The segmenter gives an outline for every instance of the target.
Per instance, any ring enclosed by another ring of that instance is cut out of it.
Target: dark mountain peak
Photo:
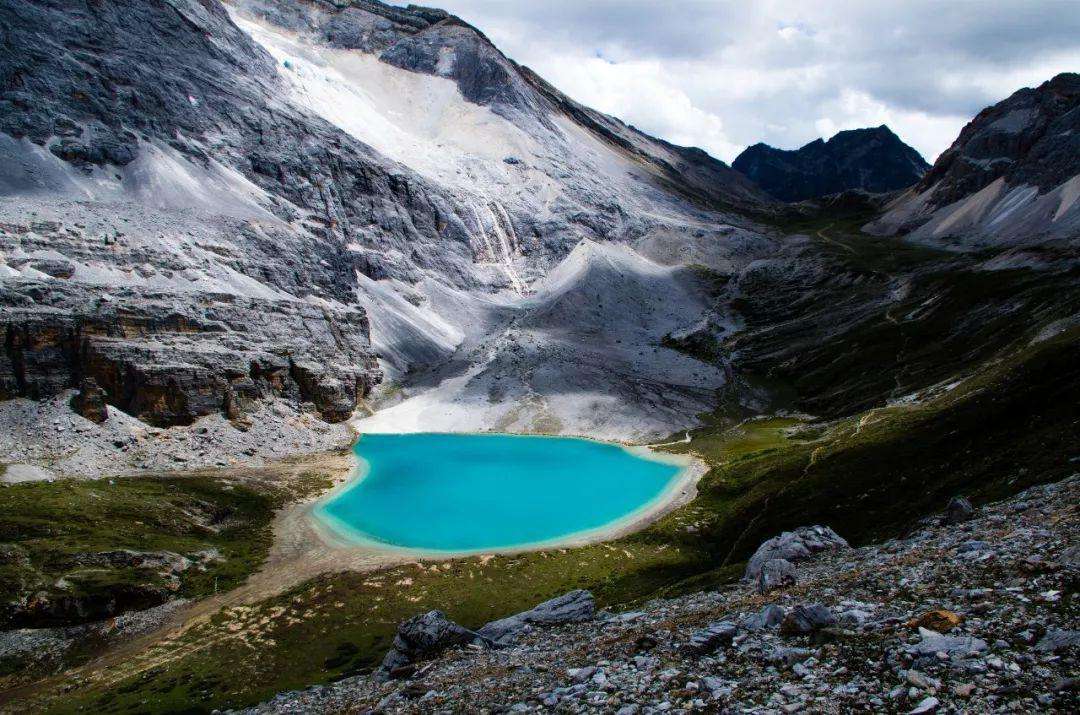
[[[1080,73],[1062,73],[1034,88],[1022,88],[1000,102],[984,109],[961,131],[957,139],[937,160],[918,186],[920,192],[933,189],[931,203],[935,206],[943,206],[976,192],[1001,177],[1011,184],[1028,184],[1045,192],[1080,172],[1080,110]]]
[[[798,150],[788,150],[788,153],[793,154],[797,153],[799,151],[818,150],[826,147],[826,142],[820,137],[806,144]],[[774,151],[785,151],[783,150],[778,150],[771,147],[767,147]]]
[[[746,175],[772,195],[785,201],[797,201],[855,189],[878,193],[903,188],[917,182],[929,167],[916,150],[906,144],[885,124],[875,127],[840,131],[828,140],[818,138],[796,150],[782,150],[760,143],[748,148],[732,164],[732,168]]]
[[[878,142],[890,143],[896,146],[910,148],[885,124],[875,127],[851,129],[838,132],[825,143],[830,147],[844,147],[852,145],[867,144]]]

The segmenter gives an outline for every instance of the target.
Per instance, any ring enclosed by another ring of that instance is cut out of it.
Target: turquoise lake
[[[372,543],[428,551],[467,552],[538,545],[604,528],[655,503],[673,485],[682,467],[672,463],[638,456],[617,445],[572,438],[463,434],[422,433],[418,434],[368,434],[361,437],[355,449],[364,475],[319,504],[313,513],[338,536],[354,543]]]

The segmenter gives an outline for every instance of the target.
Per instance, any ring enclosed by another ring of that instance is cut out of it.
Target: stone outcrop
[[[768,604],[758,612],[747,616],[740,622],[740,626],[744,631],[753,632],[775,628],[779,626],[783,619],[785,614],[784,609],[774,604]]]
[[[965,655],[985,651],[988,647],[984,640],[971,636],[949,636],[921,627],[918,630],[920,641],[911,645],[906,649],[913,655],[924,658],[934,658],[937,653],[956,654]]]
[[[477,634],[449,620],[443,612],[434,610],[408,619],[399,625],[391,649],[385,657],[379,669],[379,674],[383,677],[397,677],[404,674],[406,668],[419,660],[432,657],[451,647],[471,643],[477,639]]]
[[[970,519],[974,513],[974,509],[970,501],[964,497],[952,497],[948,503],[943,518],[944,523],[949,524],[956,524]]]
[[[327,422],[346,419],[381,376],[368,351],[368,321],[363,309],[354,307],[330,312],[308,302],[219,296],[196,305],[180,306],[177,301],[121,291],[106,301],[83,302],[87,293],[77,286],[48,287],[20,284],[0,288],[0,329],[4,336],[4,355],[0,362],[0,400],[16,397],[45,398],[74,386],[90,386],[91,400],[102,400],[155,426],[186,425],[201,416],[218,412],[238,416],[253,402],[277,397],[311,404]],[[84,417],[82,396],[75,407]]]
[[[108,417],[106,394],[92,377],[84,377],[79,385],[79,391],[71,400],[72,409],[83,417],[99,424],[104,422]]]
[[[908,187],[919,181],[930,167],[917,151],[903,142],[885,125],[879,127],[842,131],[826,141],[820,138],[796,150],[782,150],[760,143],[747,148],[732,162],[732,168],[744,174],[771,195],[785,201],[800,201],[853,190],[860,190],[875,193],[887,192]]]
[[[816,553],[828,550],[850,548],[846,541],[827,526],[807,526],[783,533],[764,542],[750,558],[743,579],[756,582],[767,562],[776,559],[781,559],[791,562],[803,561]]]
[[[595,615],[595,602],[591,593],[584,590],[575,590],[540,604],[529,610],[486,624],[475,632],[465,628],[452,621],[441,611],[433,611],[415,616],[400,624],[391,648],[385,657],[378,671],[380,677],[391,678],[407,676],[416,662],[434,657],[448,648],[473,643],[486,647],[502,647],[512,644],[516,639],[536,626],[549,626],[587,621]]]
[[[737,626],[731,622],[721,621],[707,626],[693,633],[687,645],[688,650],[698,653],[709,653],[723,646],[730,646],[738,630]]]
[[[767,561],[763,564],[758,575],[757,584],[758,591],[763,594],[776,589],[795,584],[797,580],[796,569],[792,563],[782,558],[774,558]]]
[[[812,603],[813,604],[798,605],[786,614],[780,625],[781,634],[790,636],[807,635],[836,624],[837,619],[830,609],[820,604]]]
[[[1080,154],[1080,119],[1076,111],[1080,104],[1080,73],[1063,73],[1034,88],[1023,88],[1002,101],[983,110],[963,128],[955,141],[937,160],[915,188],[919,192],[933,188],[930,204],[942,206],[977,192],[1002,176],[1009,183],[1035,186],[1045,191],[1057,186],[1077,174]]]
[[[520,635],[526,632],[536,625],[550,625],[586,621],[595,615],[595,600],[590,592],[579,589],[542,603],[530,610],[486,624],[478,630],[478,634],[498,644],[512,643]]]

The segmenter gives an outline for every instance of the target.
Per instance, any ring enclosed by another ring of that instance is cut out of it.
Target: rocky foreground
[[[744,582],[724,590],[648,602],[639,611],[594,613],[590,594],[575,591],[522,614],[469,631],[433,611],[403,623],[385,664],[376,673],[277,697],[251,712],[276,713],[332,711],[615,712],[620,714],[699,711],[775,712],[821,711],[960,712],[1077,712],[1080,707],[1080,615],[1075,594],[1080,577],[1080,474],[1058,483],[1032,488],[1008,500],[973,510],[964,499],[952,500],[944,514],[924,520],[909,537],[854,550],[827,527],[808,527],[768,540],[750,560]]]

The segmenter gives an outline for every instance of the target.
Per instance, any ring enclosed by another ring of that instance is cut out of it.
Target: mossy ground
[[[333,475],[320,469],[278,469],[271,480],[255,471],[221,474],[21,483],[0,487],[0,544],[4,557],[0,565],[0,603],[8,604],[31,594],[43,594],[46,598],[93,603],[123,602],[132,593],[169,585],[174,597],[197,598],[236,587],[263,564],[272,543],[271,521],[276,510],[288,502],[329,488]],[[169,551],[183,556],[214,549],[221,558],[179,573],[179,584],[171,584],[153,569],[85,564],[85,555],[118,550],[144,552]],[[45,627],[78,625],[96,614],[82,616],[70,609],[35,617],[42,622],[23,622],[7,608],[4,618],[16,618],[8,627]],[[23,664],[8,658],[0,667],[0,686],[14,686],[34,676],[38,666],[56,667],[54,662]],[[108,644],[105,636],[92,634],[63,655],[63,667],[83,663]]]
[[[39,589],[51,589],[60,577],[75,588],[109,589],[110,584],[143,577],[129,569],[80,568],[73,563],[83,554],[123,549],[139,551],[170,551],[183,555],[209,549],[219,550],[224,559],[209,566],[205,572],[191,569],[183,573],[181,595],[192,597],[208,594],[217,582],[219,588],[229,589],[260,564],[271,538],[266,526],[276,503],[274,496],[208,477],[40,482],[15,484],[3,489],[0,504],[0,541],[15,545],[29,558],[29,564],[0,566],[0,597],[7,599],[18,593]]]

